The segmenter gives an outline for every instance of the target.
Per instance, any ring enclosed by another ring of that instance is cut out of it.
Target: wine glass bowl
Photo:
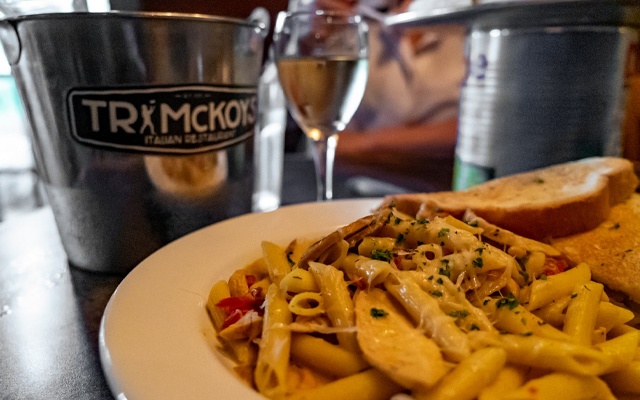
[[[363,96],[368,74],[368,27],[359,15],[340,11],[316,10],[279,14],[274,33],[274,49],[279,78],[286,98],[289,111],[302,130],[312,143],[318,190],[318,200],[330,200],[333,196],[332,182],[334,157],[340,131],[344,130],[356,111]]]

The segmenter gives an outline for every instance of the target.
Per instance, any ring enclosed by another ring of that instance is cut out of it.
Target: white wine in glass
[[[330,200],[333,196],[333,166],[338,137],[338,133],[344,129],[353,116],[359,105],[363,96],[368,74],[367,43],[367,26],[359,16],[347,13],[324,11],[311,11],[281,14],[275,33],[276,57],[279,78],[282,85],[290,112],[300,127],[313,144],[314,162],[316,169],[318,200]]]

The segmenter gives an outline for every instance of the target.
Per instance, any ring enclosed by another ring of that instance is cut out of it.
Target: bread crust
[[[470,209],[477,215],[492,223],[524,236],[536,239],[566,236],[592,229],[605,221],[612,207],[628,198],[639,185],[631,162],[625,159],[610,157],[594,157],[496,179],[459,192],[441,192],[390,196],[385,199],[384,204],[393,202],[398,210],[420,218],[428,218],[443,212],[461,218],[466,209]]]
[[[625,293],[635,302],[640,304],[640,194],[633,194],[628,200],[613,207],[608,217],[599,226],[592,230],[567,237],[553,240],[552,245],[574,262],[584,262],[590,265],[592,273],[592,279],[601,283],[612,289]]]
[[[546,240],[552,237],[560,237],[592,229],[598,226],[600,222],[606,219],[609,212],[609,204],[608,195],[602,193],[586,196],[578,201],[558,204],[552,207],[543,208],[535,207],[520,207],[516,209],[489,209],[475,212],[477,215],[501,227],[529,238],[540,240]]]

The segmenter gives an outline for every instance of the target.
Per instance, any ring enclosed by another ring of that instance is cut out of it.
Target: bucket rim
[[[0,19],[14,23],[18,23],[39,20],[51,21],[54,20],[77,19],[115,19],[162,20],[180,21],[211,22],[227,24],[262,29],[266,29],[263,23],[254,20],[197,13],[168,12],[154,11],[132,11],[110,10],[112,11],[92,12],[82,11],[41,13],[12,16],[8,16]]]

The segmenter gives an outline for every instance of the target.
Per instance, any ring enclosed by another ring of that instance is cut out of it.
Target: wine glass
[[[274,47],[279,79],[286,97],[288,108],[295,120],[313,145],[313,156],[316,174],[318,200],[331,200],[333,196],[333,167],[339,132],[343,130],[351,119],[360,103],[365,89],[368,73],[368,26],[359,15],[341,11],[313,10],[279,14],[274,31]]]

